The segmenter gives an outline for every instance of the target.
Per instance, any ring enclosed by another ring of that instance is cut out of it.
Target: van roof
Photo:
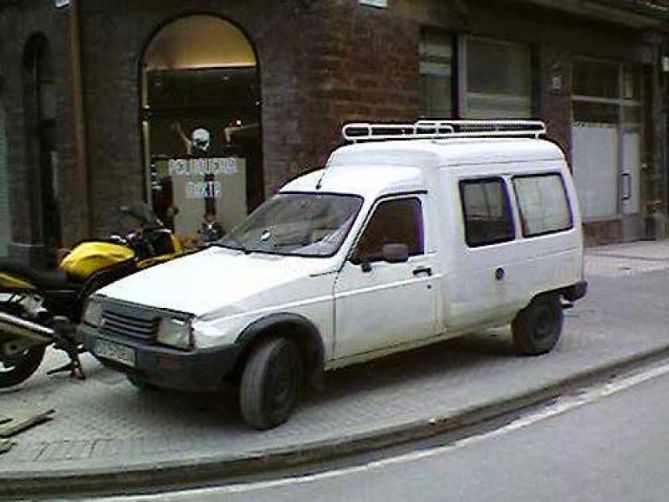
[[[559,160],[564,161],[564,155],[558,146],[547,140],[520,138],[450,138],[452,139],[401,140],[379,141],[360,143],[340,147],[331,154],[325,169],[309,173],[294,180],[283,187],[281,192],[319,190],[323,192],[359,194],[365,196],[375,196],[400,190],[407,191],[424,190],[429,173],[444,168],[466,165],[487,164],[499,165],[510,162],[529,162]]]
[[[449,139],[401,140],[358,143],[341,147],[333,152],[326,167],[331,167],[361,164],[372,165],[391,165],[414,166],[425,168],[437,168],[449,166],[546,160],[564,160],[564,154],[557,145],[547,140],[524,138],[453,138]]]

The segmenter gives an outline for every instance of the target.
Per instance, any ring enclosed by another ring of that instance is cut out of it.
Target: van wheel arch
[[[240,347],[240,351],[233,375],[234,381],[239,381],[249,357],[253,350],[259,345],[270,338],[284,337],[295,341],[300,352],[305,365],[305,374],[307,382],[315,387],[319,387],[324,365],[324,347],[322,338],[318,329],[310,320],[300,315],[287,313],[283,314],[273,314],[255,321],[242,331],[236,342]]]

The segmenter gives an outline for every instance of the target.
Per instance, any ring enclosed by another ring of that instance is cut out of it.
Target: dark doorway
[[[46,38],[42,35],[34,35],[28,42],[24,55],[24,99],[25,119],[27,130],[27,149],[26,156],[31,167],[28,182],[28,191],[31,195],[31,221],[40,224],[33,224],[32,237],[33,242],[43,244],[48,258],[55,256],[56,250],[62,246],[60,214],[58,200],[58,166],[56,138],[56,96],[52,54]]]

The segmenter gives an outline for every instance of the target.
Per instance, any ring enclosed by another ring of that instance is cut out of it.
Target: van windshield
[[[216,243],[219,245],[248,252],[257,252],[286,255],[323,257],[335,255],[349,231],[364,201],[360,196],[305,193],[283,193],[275,196],[263,204],[238,226]]]

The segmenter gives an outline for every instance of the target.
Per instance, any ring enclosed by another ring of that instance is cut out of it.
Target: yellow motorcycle
[[[147,204],[142,204],[121,208],[121,212],[139,221],[139,227],[123,236],[115,234],[106,239],[83,241],[76,245],[62,260],[56,270],[44,272],[15,262],[0,259],[0,388],[16,385],[30,377],[41,364],[47,346],[53,344],[55,348],[65,351],[69,357],[69,363],[48,373],[67,371],[77,378],[85,378],[79,359],[82,346],[74,328],[79,321],[85,301],[90,294],[102,287],[144,268],[169,260],[183,253],[183,248],[174,234],[157,219]]]

